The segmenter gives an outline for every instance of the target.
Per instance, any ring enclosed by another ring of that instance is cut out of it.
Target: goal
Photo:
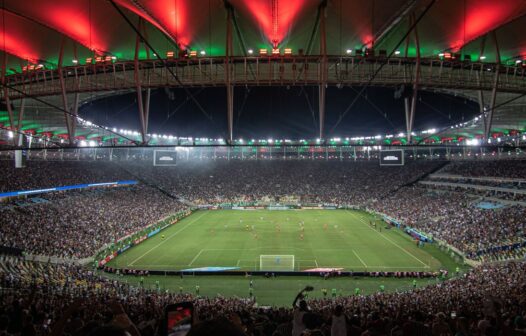
[[[260,271],[295,271],[295,255],[260,255]]]

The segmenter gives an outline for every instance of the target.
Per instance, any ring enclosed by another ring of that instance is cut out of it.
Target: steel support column
[[[141,130],[141,135],[142,145],[147,143],[146,133],[147,135],[147,129],[146,122],[147,124],[145,113],[140,75],[139,54],[140,45],[141,39],[138,33],[136,39],[134,59],[134,77],[137,94],[137,101],[141,127],[140,132]],[[141,24],[139,19],[139,28]]]
[[[76,130],[78,113],[80,95],[77,91],[74,96],[73,102],[73,106],[71,107],[70,124],[72,130],[72,134],[75,135],[76,134]]]
[[[482,117],[483,122],[484,126],[484,130],[486,127],[486,122],[485,107],[483,91],[484,90],[480,89],[477,92],[477,97],[479,105],[479,110]],[[486,36],[485,34],[481,40],[481,42],[479,54],[479,60],[481,60],[480,57],[484,55],[486,38],[487,34]],[[479,72],[476,72],[477,79],[477,83],[480,88],[481,85],[481,80],[484,69],[484,66],[481,66]]]
[[[23,117],[25,109],[25,99],[21,99],[20,105],[19,108],[18,118],[17,127],[17,131],[20,131],[22,127]],[[17,146],[22,146],[24,142],[19,139]]]
[[[485,130],[486,124],[485,107],[483,91],[479,89],[478,91],[477,89],[477,97],[479,105],[479,110],[483,120]],[[484,68],[482,65],[480,71],[476,73],[478,84],[480,87],[481,78]]]
[[[145,93],[144,107],[145,125],[145,129],[146,133],[148,133],[149,119],[149,112],[151,96],[151,90],[152,89],[148,88]]]
[[[408,97],[405,97],[404,100],[404,108],[405,116],[406,128],[406,132],[409,132],[410,127],[409,123],[410,117],[410,105],[411,107],[410,101]],[[409,139],[410,135],[408,133],[407,138],[409,143]]]
[[[230,58],[233,52],[232,41],[232,12],[231,8],[227,8],[227,12],[226,43],[226,49],[225,72],[225,79],[227,91],[227,113],[228,133],[228,137],[227,142],[231,145],[233,142],[233,117],[234,95],[234,88],[232,84],[231,75],[231,62]],[[231,6],[228,3],[227,6]]]
[[[500,51],[495,29],[492,34],[494,40],[496,51],[496,63],[494,79],[493,86],[491,93],[490,104],[488,114],[486,118],[484,138],[487,142],[491,135],[491,130],[493,118],[494,110],[495,109],[497,92],[499,80],[500,64]]]
[[[416,106],[418,94],[419,81],[420,77],[420,51],[419,38],[417,28],[415,25],[414,29],[414,33],[416,49],[416,60],[414,80],[410,108],[408,112],[408,103],[405,104],[406,110],[407,141],[410,145],[412,138],[412,132],[416,110]],[[414,23],[414,16],[413,21]]]
[[[320,53],[321,57],[320,72],[320,80],[318,92],[319,94],[319,138],[323,139],[325,134],[324,133],[325,111],[326,105],[326,92],[328,72],[328,68],[327,63],[328,63],[326,43],[326,8],[327,2],[323,1],[320,5],[320,20],[319,24],[320,32]]]
[[[18,137],[16,133],[17,133],[18,130],[14,123],[14,116],[9,95],[9,91],[7,86],[5,77],[7,73],[7,58],[8,56],[6,52],[4,52],[4,61],[2,67],[2,80],[4,96],[4,100],[6,105],[6,108],[8,112],[8,116],[10,125],[13,135],[12,140],[14,145],[16,146]]]
[[[71,119],[68,113],[70,110],[68,104],[67,94],[64,76],[63,75],[63,61],[64,53],[65,39],[63,36],[61,43],[58,62],[58,68],[59,80],[61,91],[61,95],[63,104],[64,114],[65,121],[68,134],[68,139],[69,145],[73,146],[75,141],[75,136],[71,124]]]

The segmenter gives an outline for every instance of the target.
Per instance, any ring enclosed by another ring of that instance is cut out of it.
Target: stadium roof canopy
[[[526,0],[327,0],[77,0],[2,0],[0,42],[3,76],[13,77],[33,69],[73,69],[100,57],[115,63],[168,57],[170,51],[177,57],[180,50],[195,51],[200,58],[209,58],[231,56],[249,56],[249,49],[256,55],[261,49],[279,48],[282,55],[285,48],[290,48],[293,55],[315,55],[354,56],[373,49],[377,55],[384,49],[387,55],[410,58],[436,59],[453,56],[465,61],[504,65],[519,68],[522,80],[518,87],[492,99],[491,90],[458,89],[434,87],[433,89],[463,95],[476,101],[483,97],[486,105],[491,101],[496,107],[493,127],[520,130],[525,130],[524,64],[526,57]],[[14,108],[8,121],[5,111],[0,117],[0,124],[13,129],[23,97],[27,105],[19,130],[36,129],[36,133],[59,133],[51,130],[61,128],[60,133],[64,131],[64,113],[33,99],[34,92],[24,91],[23,95],[12,99]],[[93,84],[93,92],[85,92],[76,96],[70,91],[60,95],[40,95],[40,100],[72,110],[64,101],[80,103],[86,98],[93,99],[94,95],[123,93],[132,89],[122,87],[100,93],[96,79],[85,78]],[[465,130],[466,134],[477,134],[481,131]],[[8,91],[4,85],[3,97]],[[496,72],[494,67],[487,69]]]

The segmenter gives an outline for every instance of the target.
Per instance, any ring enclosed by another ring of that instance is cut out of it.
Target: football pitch
[[[193,270],[203,268],[248,271],[298,271],[317,270],[326,268],[347,271],[434,271],[443,267],[442,258],[435,253],[430,253],[427,246],[423,248],[417,246],[410,236],[395,228],[388,228],[387,224],[365,212],[354,210],[200,210],[140,244],[131,248],[111,261],[107,266],[121,268],[163,271]]]

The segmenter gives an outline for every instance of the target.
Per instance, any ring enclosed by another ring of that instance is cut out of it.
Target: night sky
[[[234,136],[238,138],[287,138],[296,139],[317,137],[318,127],[318,108],[317,87],[235,87]],[[226,107],[226,88],[195,88],[187,90],[163,89],[152,90],[148,133],[167,134],[183,137],[227,137]],[[327,91],[326,118],[326,137],[371,136],[382,134],[396,134],[405,130],[403,99],[394,99],[394,88],[367,87],[362,95],[334,129],[335,124],[362,88],[358,87],[329,87]],[[444,94],[420,91],[419,95],[414,130],[443,127],[473,118],[478,112],[478,105],[463,98]],[[93,101],[83,106],[80,112],[82,117],[100,125],[135,130],[139,130],[139,119],[135,92]],[[201,105],[204,112],[189,98],[187,92],[191,93]]]

